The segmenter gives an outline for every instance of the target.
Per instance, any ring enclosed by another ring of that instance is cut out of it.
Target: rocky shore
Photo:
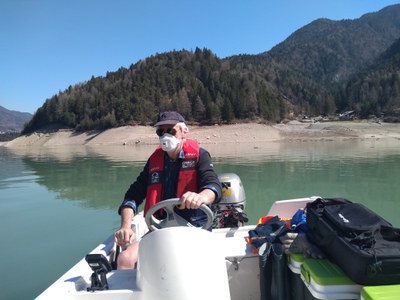
[[[284,141],[352,140],[383,139],[391,139],[400,141],[400,124],[370,122],[364,121],[318,122],[306,123],[295,121],[284,124],[269,125],[263,124],[247,123],[228,125],[200,126],[189,126],[189,137],[196,140],[203,145],[207,144],[256,143]],[[159,142],[152,126],[126,126],[103,131],[77,132],[69,130],[61,130],[53,132],[38,132],[18,138],[8,142],[2,142],[0,146],[13,148],[40,147],[52,147],[82,145],[92,146],[117,145],[123,146],[138,145],[155,145]]]

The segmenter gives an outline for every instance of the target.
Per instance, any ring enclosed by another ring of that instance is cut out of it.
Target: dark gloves
[[[297,233],[289,232],[279,238],[284,248],[286,254],[293,253],[302,253],[306,257],[318,258],[319,259],[325,258],[325,256],[321,250],[316,246],[310,242],[308,240],[306,235],[302,233]]]

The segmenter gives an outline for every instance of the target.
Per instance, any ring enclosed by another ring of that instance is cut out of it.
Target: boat
[[[136,299],[142,300],[165,299],[260,299],[260,283],[259,256],[246,240],[250,231],[256,228],[257,224],[246,225],[245,202],[245,193],[240,177],[232,173],[219,174],[223,189],[223,199],[211,209],[203,205],[201,209],[205,211],[209,221],[207,227],[212,223],[212,230],[206,230],[194,227],[175,214],[173,208],[179,199],[172,199],[159,202],[145,216],[141,213],[137,214],[132,221],[132,227],[141,240],[137,268],[129,270],[116,270],[116,259],[120,250],[114,243],[114,235],[112,234],[39,295],[36,299],[75,299],[79,300],[94,299],[111,299],[115,300]],[[308,202],[316,200],[317,196],[275,201],[266,215],[290,219],[299,208],[304,208]],[[161,207],[167,212],[167,217],[159,221],[153,214]]]

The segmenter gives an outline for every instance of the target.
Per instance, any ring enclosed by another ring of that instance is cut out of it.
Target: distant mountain
[[[283,42],[272,48],[268,53],[273,58],[291,69],[307,76],[316,81],[328,86],[334,83],[339,83],[347,81],[354,74],[372,65],[377,58],[396,40],[400,37],[400,5],[391,5],[375,13],[369,13],[356,20],[333,21],[328,19],[319,19],[299,29]]]
[[[24,112],[21,112],[9,110],[1,106],[0,107],[0,133],[9,132],[21,132],[25,124],[29,122],[32,118],[32,114]]]
[[[357,109],[361,116],[367,117],[369,115],[384,115],[387,121],[396,121],[400,120],[400,39],[399,39],[388,48],[375,62],[370,68],[352,77],[343,89],[341,99],[346,99],[346,104]]]
[[[211,50],[197,48],[193,51],[180,50],[154,55],[129,66],[107,74],[103,77],[93,77],[87,81],[68,88],[49,99],[38,109],[30,122],[24,128],[23,132],[27,133],[51,126],[73,128],[77,130],[103,129],[130,124],[151,124],[160,110],[179,110],[189,122],[204,124],[244,121],[259,122],[278,122],[301,115],[333,115],[339,111],[353,110],[361,117],[372,115],[391,116],[390,121],[400,121],[400,94],[398,48],[397,42],[400,37],[400,4],[387,7],[377,12],[365,14],[360,19],[335,21],[319,19],[299,29],[284,41],[266,52],[256,55],[236,55],[222,59],[218,58]]]

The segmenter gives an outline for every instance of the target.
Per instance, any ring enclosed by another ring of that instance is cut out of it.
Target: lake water
[[[0,236],[1,242],[0,265],[3,272],[0,282],[0,299],[31,299],[35,297],[86,254],[118,228],[120,221],[116,211],[127,188],[141,170],[153,147],[110,147],[98,148],[76,147],[47,150],[12,150],[0,147]],[[255,145],[210,145],[205,147],[213,154],[215,167],[217,173],[232,172],[240,176],[245,187],[247,202],[247,213],[252,224],[260,217],[266,214],[271,204],[276,200],[317,195],[325,197],[344,197],[356,202],[363,203],[383,216],[396,226],[400,227],[400,141],[371,141],[359,142],[308,142],[274,143]]]

